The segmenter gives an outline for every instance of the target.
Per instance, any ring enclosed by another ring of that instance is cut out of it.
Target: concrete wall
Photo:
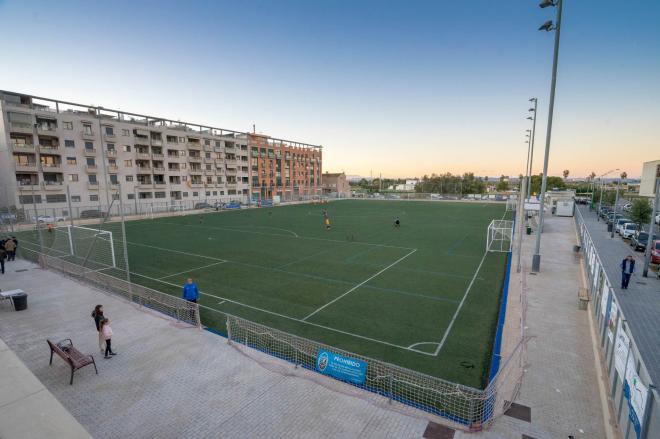
[[[655,195],[655,183],[656,178],[660,178],[660,160],[645,162],[643,165],[642,175],[641,180],[639,193],[641,196],[652,197]]]

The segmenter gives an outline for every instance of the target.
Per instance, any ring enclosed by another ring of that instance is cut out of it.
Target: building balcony
[[[116,135],[114,134],[110,134],[104,133],[103,135],[103,139],[107,141],[111,141],[111,142],[116,140]]]
[[[138,182],[135,186],[139,189],[150,189],[154,187],[153,183],[149,182]]]
[[[37,164],[36,162],[34,163],[16,163],[15,167],[17,172],[23,171],[28,172],[37,172],[38,170]]]
[[[116,157],[117,155],[117,151],[113,149],[111,150],[106,150],[106,156],[109,157]]]
[[[90,190],[98,190],[99,188],[99,183],[97,182],[89,182],[88,180],[87,185],[87,189]]]
[[[42,163],[41,165],[43,173],[44,172],[61,172],[61,167],[62,167],[61,163]]]
[[[97,165],[85,165],[84,167],[86,172],[89,173],[96,173],[98,169]]]
[[[118,171],[118,166],[114,165],[108,165],[107,167],[107,171],[113,173],[119,172]]]
[[[231,175],[236,175],[237,173],[237,169],[235,168],[227,168],[226,170],[226,174]]]
[[[151,168],[148,166],[138,166],[135,168],[137,168],[136,172],[139,174],[151,174]]]
[[[165,172],[166,169],[164,167],[160,166],[155,166],[152,168],[154,172]]]
[[[201,162],[202,160],[201,156],[190,156],[187,158],[188,162]]]
[[[134,144],[137,145],[141,145],[148,146],[150,145],[149,138],[147,137],[136,136],[134,139]]]
[[[202,145],[200,143],[192,142],[188,142],[187,144],[187,148],[189,149],[200,150],[202,149]]]
[[[18,187],[19,191],[24,192],[40,191],[41,187],[38,183],[39,182],[32,182],[27,184],[20,182],[18,182]]]
[[[37,125],[37,130],[38,134],[53,135],[57,132],[57,127],[52,125]]]
[[[94,148],[86,148],[83,150],[83,154],[86,156],[96,156],[97,152],[98,151]]]
[[[212,169],[210,170],[206,169],[208,170],[204,170],[204,174],[207,175],[215,175],[216,173],[216,171]]]
[[[162,159],[160,160],[164,159],[164,155],[163,154],[153,153],[152,154],[152,158],[155,159]]]
[[[151,141],[151,145],[154,146],[162,146],[163,143],[162,140],[152,138]]]
[[[95,135],[93,131],[91,132],[86,132],[84,130],[81,134],[82,139],[87,140],[95,140]]]
[[[28,123],[16,122],[10,122],[9,124],[10,132],[24,133],[28,133],[32,134],[33,132],[33,127],[32,125]]]
[[[178,173],[182,171],[180,168],[167,168],[167,171],[173,173]]]
[[[62,181],[45,181],[42,183],[44,190],[49,191],[65,190],[65,187]]]
[[[226,164],[229,165],[237,165],[237,161],[236,159],[232,159],[226,158],[225,161]]]
[[[16,143],[11,145],[14,152],[25,152],[34,153],[35,149],[34,145],[30,144],[20,144]]]
[[[39,151],[43,153],[56,153],[60,150],[59,145],[39,145]]]
[[[155,188],[163,188],[167,186],[167,182],[163,182],[165,181],[161,182],[155,182],[154,185]]]
[[[204,184],[200,182],[201,183],[190,183],[190,187],[193,188],[203,188],[204,186]]]
[[[190,169],[189,172],[189,174],[194,175],[199,175],[203,174],[203,170],[201,169]]]
[[[211,152],[215,151],[214,150],[212,146],[208,145],[204,145],[204,151]]]
[[[151,158],[151,154],[149,153],[136,153],[136,157],[139,159],[143,159],[150,160]]]

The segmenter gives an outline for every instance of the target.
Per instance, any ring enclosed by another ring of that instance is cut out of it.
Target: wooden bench
[[[99,374],[93,356],[84,354],[74,348],[71,339],[65,339],[57,343],[54,343],[49,340],[47,342],[50,348],[50,361],[49,365],[52,365],[53,353],[55,353],[68,363],[71,369],[70,385],[73,384],[74,371],[80,369],[90,364],[94,366],[96,374]]]

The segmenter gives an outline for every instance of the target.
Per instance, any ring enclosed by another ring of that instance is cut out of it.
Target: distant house
[[[325,195],[335,195],[339,197],[350,197],[350,187],[346,177],[345,173],[327,173],[322,174],[322,193]]]
[[[394,186],[394,190],[399,191],[413,191],[415,190],[415,186],[419,183],[419,179],[406,179],[405,184],[398,184]]]
[[[643,165],[642,175],[639,190],[639,194],[642,196],[651,197],[655,197],[656,180],[660,178],[660,160],[656,160],[652,161],[646,162]]]

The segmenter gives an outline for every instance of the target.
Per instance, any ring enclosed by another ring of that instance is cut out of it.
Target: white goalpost
[[[514,222],[510,220],[492,220],[488,227],[486,250],[489,252],[511,252],[513,236],[513,226]]]
[[[54,229],[56,234],[53,242],[49,250],[51,255],[63,258],[70,257],[77,263],[81,263],[85,266],[89,265],[98,268],[117,268],[117,262],[115,253],[113,232],[106,230],[101,230],[82,226],[68,225],[65,227],[58,227]]]
[[[511,196],[507,199],[506,204],[506,211],[516,211],[517,205],[517,197],[513,196]]]

